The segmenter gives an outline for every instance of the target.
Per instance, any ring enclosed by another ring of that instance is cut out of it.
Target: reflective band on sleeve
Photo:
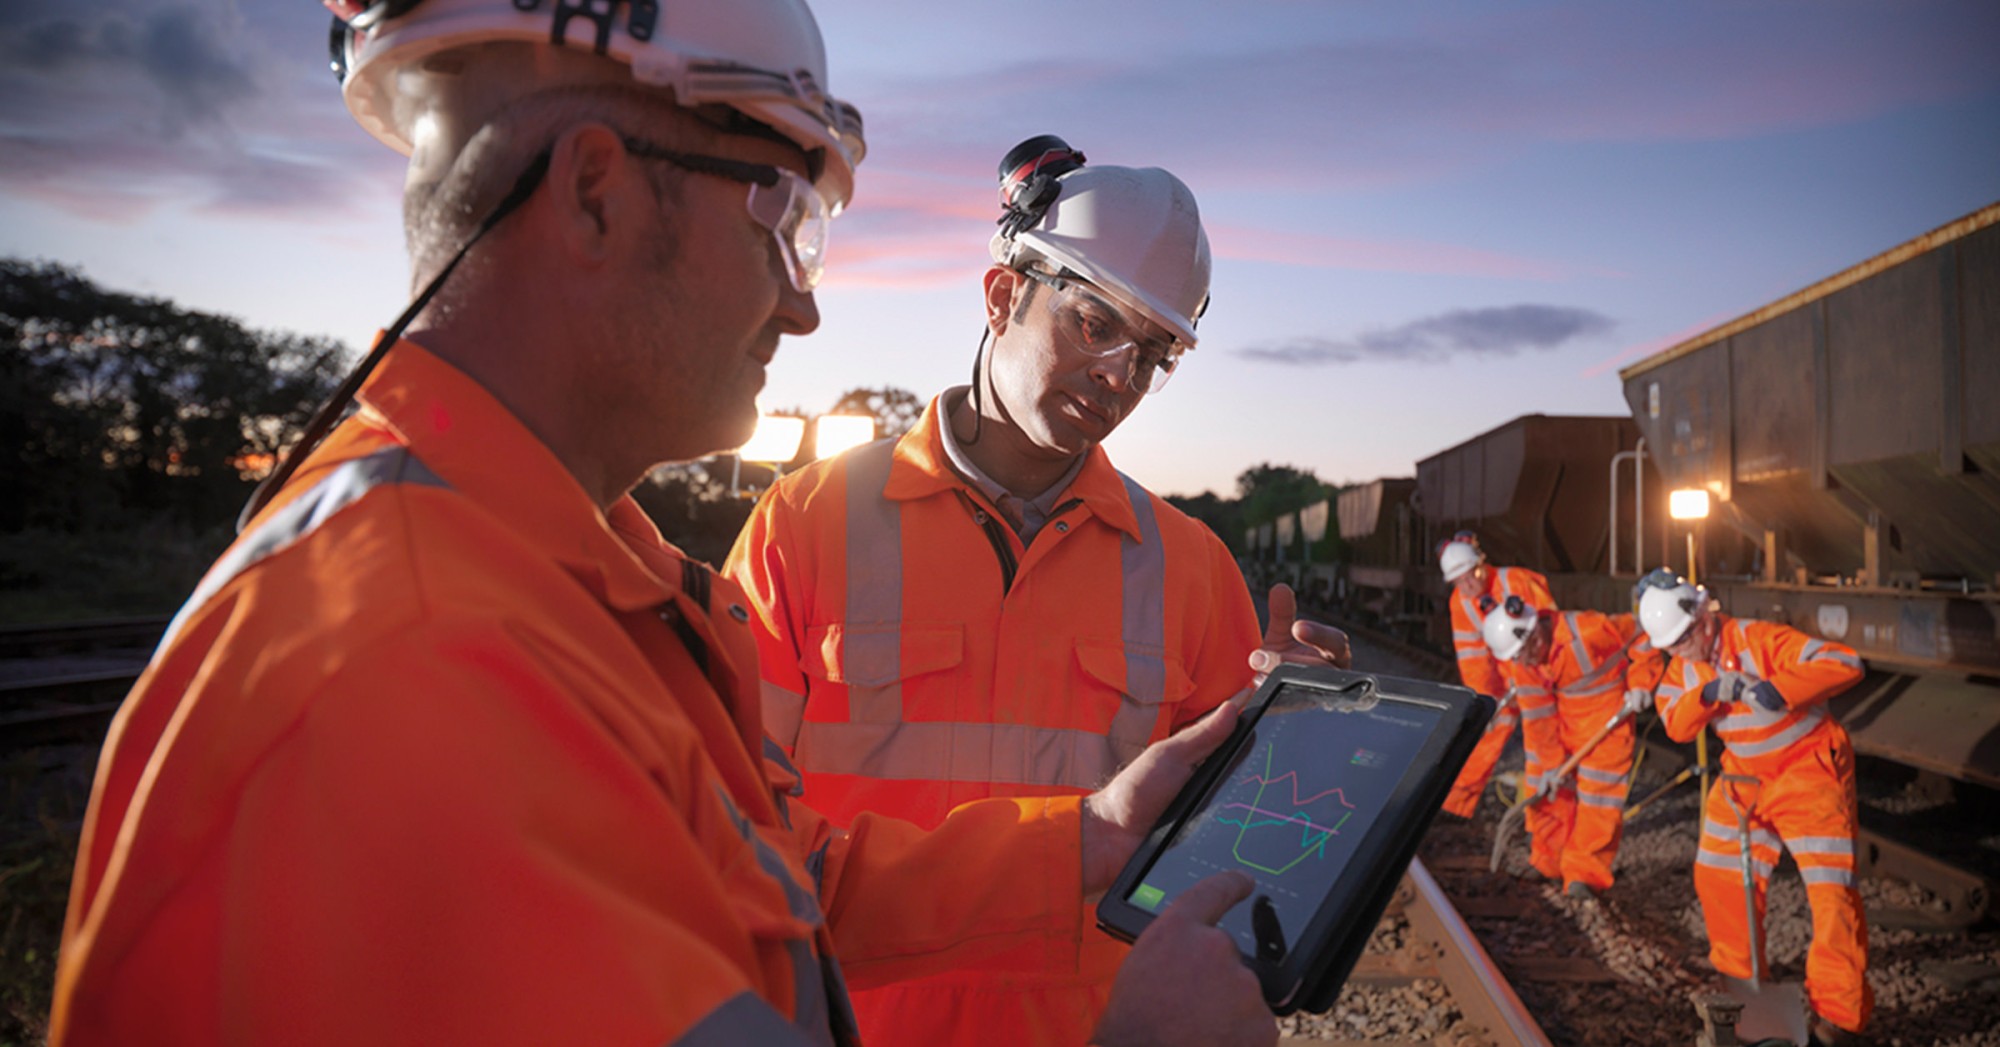
[[[842,658],[846,663],[869,666],[869,677],[891,681],[879,687],[848,684],[849,714],[853,721],[892,724],[902,720],[900,661],[902,602],[902,542],[899,504],[883,496],[893,462],[895,439],[883,439],[850,452],[846,457],[847,588]]]
[[[800,750],[812,752],[815,771],[901,781],[976,781],[1015,785],[1047,785],[1094,789],[1116,772],[1118,765],[1103,734],[1087,730],[1012,724],[921,722],[894,724],[814,722],[802,724]]]
[[[763,741],[763,753],[765,758],[779,765],[784,771],[795,779],[795,783],[788,791],[788,795],[796,797],[803,795],[803,787],[800,773],[782,747],[767,735]]]
[[[1860,659],[1853,653],[1843,649],[1836,648],[1822,640],[1816,638],[1808,640],[1801,652],[1800,662],[1831,661],[1858,670],[1863,668]]]
[[[1150,737],[1157,722],[1165,690],[1165,552],[1150,496],[1142,486],[1120,473],[1140,532],[1137,538],[1121,535],[1121,564],[1123,599],[1122,621],[1126,663],[1126,692],[1134,701],[1125,702],[1114,717],[1109,734],[1121,763],[1136,757]]]
[[[1854,884],[1854,871],[1848,868],[1840,867],[1799,866],[1800,877],[1806,884],[1831,884],[1851,888]]]
[[[266,558],[283,551],[377,487],[402,484],[444,488],[448,485],[404,447],[397,446],[342,463],[312,488],[265,517],[250,531],[240,537],[223,557],[213,565],[165,631],[159,650],[169,647],[186,621],[230,582]]]
[[[808,1047],[816,1042],[791,1025],[766,1001],[747,991],[729,998],[666,1047],[739,1047],[744,1044],[757,1044],[769,1047]]]
[[[752,846],[760,868],[781,886],[785,894],[790,912],[793,917],[811,926],[817,926],[824,920],[816,892],[809,892],[792,877],[783,860],[755,830],[751,823],[742,815],[718,783],[714,788],[728,815],[741,837]]]

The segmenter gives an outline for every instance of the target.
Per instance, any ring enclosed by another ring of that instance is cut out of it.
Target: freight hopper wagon
[[[1446,592],[1433,551],[1437,543],[1464,529],[1475,532],[1491,564],[1532,569],[1548,577],[1553,596],[1562,608],[1630,612],[1630,589],[1648,558],[1656,561],[1667,532],[1666,496],[1634,420],[1620,416],[1551,416],[1526,415],[1418,462],[1414,498],[1425,536],[1423,569],[1407,572],[1408,587],[1427,623],[1427,644],[1447,654],[1451,648]]]
[[[2000,437],[2000,204],[1995,204],[1622,370],[1623,389],[1651,459],[1671,488],[1706,489],[1713,509],[1694,529],[1695,569],[1731,614],[1779,621],[1856,648],[1871,667],[1866,681],[1835,704],[1859,751],[1965,781],[2000,787]],[[1685,572],[1689,545],[1664,561]]]

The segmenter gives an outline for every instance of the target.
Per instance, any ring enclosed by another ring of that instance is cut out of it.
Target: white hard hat
[[[1440,548],[1439,561],[1445,582],[1452,583],[1478,565],[1483,557],[1477,547],[1470,542],[1453,540],[1446,543]]]
[[[859,112],[826,94],[826,60],[822,36],[804,0],[699,0],[578,3],[570,0],[328,0],[336,12],[332,41],[334,66],[350,111],[369,133],[406,155],[412,151],[411,123],[421,112],[398,102],[398,75],[438,52],[478,43],[552,43],[606,57],[627,66],[636,83],[669,89],[679,106],[725,105],[782,134],[815,158],[815,186],[836,211],[852,198],[854,168],[866,154]]]
[[[1504,662],[1511,661],[1518,655],[1537,625],[1538,612],[1517,596],[1510,596],[1487,614],[1482,623],[1482,634],[1485,644],[1495,657]]]
[[[1207,306],[1211,266],[1210,251],[1193,194],[1178,178],[1163,169],[1082,165],[1059,177],[1060,192],[1037,222],[1012,233],[1005,227],[991,239],[990,252],[997,263],[1015,268],[1038,259],[1074,272],[1156,323],[1184,347],[1194,347],[1196,323]]]
[[[1705,610],[1708,600],[1707,591],[1664,568],[1655,570],[1640,581],[1637,613],[1640,623],[1653,647],[1662,651],[1680,641]]]

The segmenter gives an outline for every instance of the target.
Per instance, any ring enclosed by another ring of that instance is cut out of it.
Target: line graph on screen
[[[1327,843],[1355,811],[1339,786],[1302,795],[1297,770],[1272,775],[1273,745],[1265,745],[1263,772],[1237,779],[1238,795],[1248,793],[1248,799],[1224,803],[1216,821],[1239,827],[1232,851],[1233,858],[1244,866],[1271,875],[1281,875],[1310,858],[1325,858]],[[1254,794],[1246,788],[1255,783]]]

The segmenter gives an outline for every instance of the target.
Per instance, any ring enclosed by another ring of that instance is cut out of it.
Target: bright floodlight
[[[816,458],[828,458],[873,440],[875,421],[873,417],[854,415],[822,415],[815,420],[814,438]]]
[[[752,462],[781,464],[791,461],[797,454],[805,432],[805,419],[791,416],[762,415],[750,440],[736,451],[739,459]]]
[[[1709,514],[1710,503],[1709,494],[1705,489],[1674,489],[1669,496],[1669,511],[1672,518],[1679,520],[1694,520],[1705,519]]]

